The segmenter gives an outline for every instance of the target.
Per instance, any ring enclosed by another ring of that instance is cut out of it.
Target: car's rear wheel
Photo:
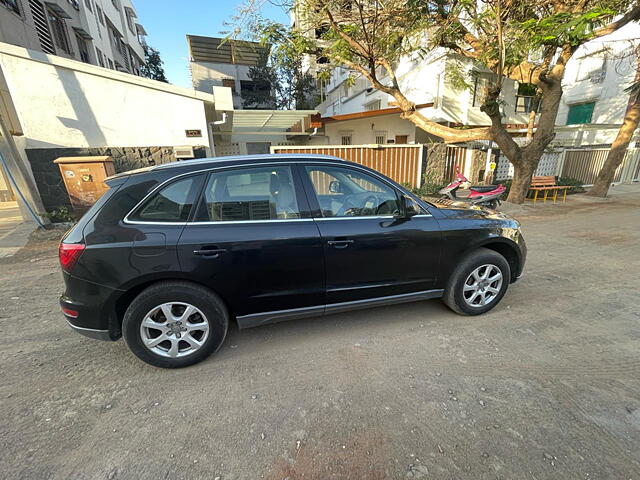
[[[511,276],[509,264],[503,256],[496,252],[485,248],[480,248],[469,255],[457,266],[448,281],[443,298],[444,303],[456,312],[462,315],[478,315],[489,311],[498,304],[506,292]]]
[[[228,314],[222,301],[213,293],[204,287],[186,282],[175,281],[158,283],[146,289],[133,300],[125,313],[122,329],[124,338],[131,351],[142,360],[154,366],[166,368],[179,368],[194,364],[204,359],[216,351],[224,341],[228,326]]]

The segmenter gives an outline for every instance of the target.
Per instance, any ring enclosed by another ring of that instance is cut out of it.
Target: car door
[[[325,254],[327,295],[327,308],[332,304],[429,291],[434,286],[439,265],[441,233],[436,220],[425,211],[415,216],[403,218],[399,215],[402,205],[399,191],[383,177],[362,168],[324,164],[299,166],[300,172],[322,240]]]
[[[223,298],[242,326],[249,326],[273,320],[272,316],[263,313],[280,311],[279,318],[291,318],[293,312],[323,311],[325,290],[323,250],[318,230],[310,214],[308,204],[296,173],[291,166],[278,163],[272,165],[246,166],[213,170],[206,181],[195,217],[186,227],[179,241],[179,259],[185,275],[209,286]]]

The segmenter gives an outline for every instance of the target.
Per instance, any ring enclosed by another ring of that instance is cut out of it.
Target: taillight
[[[65,315],[72,318],[77,318],[79,315],[78,311],[70,309],[65,307],[61,307],[61,309],[64,315]]]
[[[60,243],[59,248],[59,259],[62,269],[68,272],[70,272],[84,250],[86,246],[83,244]]]

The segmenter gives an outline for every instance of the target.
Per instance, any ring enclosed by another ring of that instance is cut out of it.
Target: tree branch
[[[362,56],[366,58],[371,58],[370,52],[369,52],[358,42],[350,36],[343,32],[339,25],[335,20],[331,12],[327,7],[326,11],[328,19],[332,27],[337,34],[355,50]]]
[[[632,21],[636,21],[640,20],[640,3],[633,8],[619,19],[606,26],[600,28],[594,31],[592,38],[598,38],[612,33],[621,28]]]

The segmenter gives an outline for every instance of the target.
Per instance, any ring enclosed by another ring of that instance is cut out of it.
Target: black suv
[[[92,338],[115,340],[122,336],[134,354],[150,364],[162,367],[181,367],[196,363],[217,350],[223,343],[231,317],[243,328],[285,320],[375,306],[441,297],[452,310],[464,315],[477,315],[492,309],[522,272],[527,250],[517,221],[495,211],[457,203],[427,203],[373,169],[331,157],[312,155],[265,155],[193,160],[157,166],[116,175],[105,181],[110,188],[63,238],[59,252],[67,292],[59,300],[70,327]]]

